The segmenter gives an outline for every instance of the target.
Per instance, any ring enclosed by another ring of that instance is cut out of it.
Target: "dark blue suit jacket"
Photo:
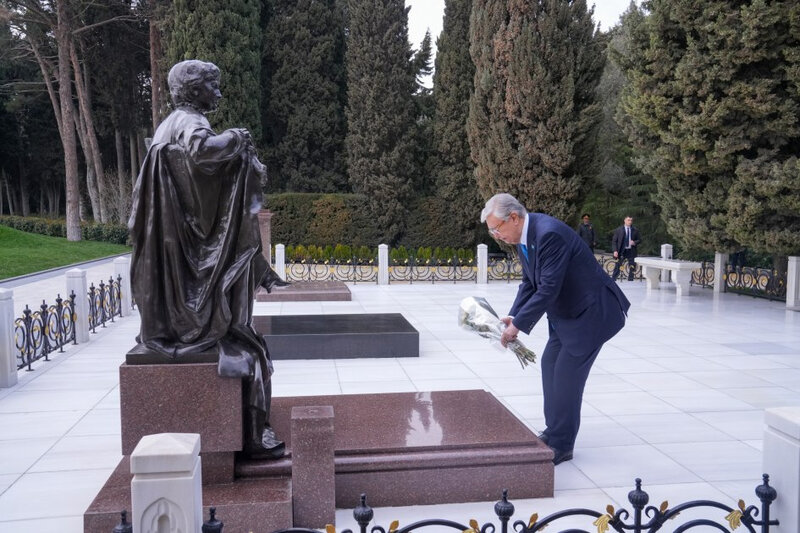
[[[527,238],[528,252],[527,262],[518,245],[523,272],[523,279],[509,314],[513,319],[513,325],[528,334],[546,311],[551,327],[551,334],[556,333],[565,349],[573,355],[581,355],[590,353],[616,334],[624,326],[626,313],[631,305],[616,284],[600,266],[591,251],[574,231],[561,221],[544,214],[530,213]]]

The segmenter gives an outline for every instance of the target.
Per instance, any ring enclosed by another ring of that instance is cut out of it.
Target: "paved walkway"
[[[771,406],[800,405],[800,313],[787,312],[780,303],[727,294],[715,298],[711,291],[693,287],[691,296],[677,301],[673,290],[647,295],[643,282],[621,284],[632,303],[628,326],[601,351],[589,380],[574,461],[555,467],[555,498],[515,500],[515,519],[526,521],[535,511],[541,517],[573,506],[604,511],[608,504],[631,509],[626,496],[639,476],[654,506],[666,499],[673,505],[697,498],[723,501],[734,507],[738,498],[755,505],[754,487],[760,483],[763,409]],[[92,336],[92,342],[74,347],[30,372],[20,372],[20,384],[0,393],[0,532],[17,533],[81,533],[83,512],[120,459],[118,369],[138,330],[138,316],[123,319]],[[275,396],[437,390],[481,388],[489,390],[535,431],[542,428],[542,396],[538,365],[522,371],[510,352],[500,352],[456,325],[457,305],[464,296],[486,296],[497,310],[507,310],[515,294],[516,284],[494,283],[487,286],[462,283],[377,286],[364,284],[352,285],[353,302],[256,303],[256,314],[295,314],[401,312],[420,331],[421,357],[411,360],[276,361]],[[403,526],[422,518],[449,518],[464,523],[474,517],[480,524],[494,519],[493,502],[377,509],[374,522],[385,527],[396,518]],[[53,279],[13,289],[34,300],[48,297],[64,283]],[[540,324],[525,342],[540,354],[546,338],[546,325]],[[337,529],[356,528],[350,509],[337,511]],[[590,520],[559,523],[559,529],[571,526],[594,531]],[[725,513],[704,513],[721,521]]]

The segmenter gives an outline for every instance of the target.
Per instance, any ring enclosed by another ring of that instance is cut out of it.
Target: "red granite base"
[[[223,521],[225,531],[238,532],[268,532],[292,527],[293,520],[291,490],[291,480],[287,477],[273,477],[266,479],[239,480],[234,483],[203,484],[203,517],[207,520],[209,507],[217,508],[217,517]],[[120,511],[127,510],[130,518],[131,502],[131,475],[129,467],[129,457],[124,457],[84,514],[84,533],[110,533],[120,521]]]
[[[255,300],[259,302],[287,302],[294,301],[298,302],[317,301],[352,301],[351,292],[345,283],[340,281],[321,281],[319,282],[293,282],[288,286],[274,289],[269,294],[265,289],[260,288],[256,291]]]
[[[334,413],[336,507],[341,508],[356,507],[361,493],[366,493],[370,504],[376,506],[393,506],[497,500],[505,488],[514,499],[553,497],[553,478],[552,451],[493,396],[482,390],[274,398],[271,419],[276,430],[287,442],[287,448],[291,449],[290,414],[292,407],[332,405]],[[237,463],[237,478],[256,478],[287,475],[291,465],[289,460],[279,462],[243,461]]]

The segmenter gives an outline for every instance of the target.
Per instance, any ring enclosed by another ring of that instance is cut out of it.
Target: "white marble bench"
[[[702,263],[675,259],[665,259],[658,257],[639,257],[635,261],[642,266],[642,274],[646,281],[648,291],[659,288],[660,273],[665,270],[672,272],[672,276],[677,288],[677,295],[680,296],[684,294],[688,295],[689,291],[692,273],[694,270],[702,268]]]

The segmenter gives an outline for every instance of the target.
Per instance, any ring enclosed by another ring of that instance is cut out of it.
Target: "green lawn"
[[[70,242],[63,238],[45,236],[23,232],[4,226],[0,226],[0,280],[21,275],[131,251],[127,246],[91,241]]]

